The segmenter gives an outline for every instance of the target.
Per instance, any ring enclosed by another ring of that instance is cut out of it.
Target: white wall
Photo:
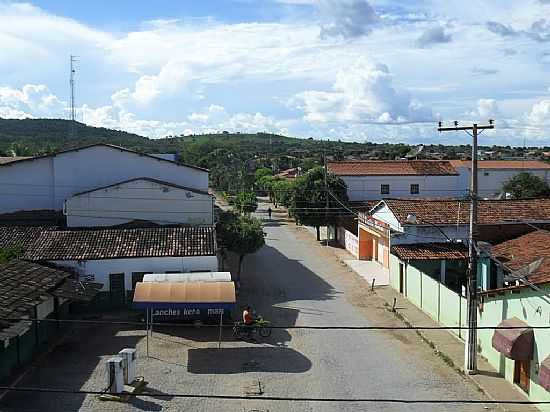
[[[54,180],[53,169],[53,158],[41,158],[33,161],[27,161],[11,163],[0,167],[0,212],[5,213],[19,210],[42,209],[54,209],[54,195],[53,184]]]
[[[464,195],[467,188],[459,186],[459,176],[339,176],[346,183],[348,190],[348,198],[353,201],[370,200],[386,198],[412,198],[435,197],[456,197]],[[419,194],[415,195],[410,194],[410,184],[419,184]],[[386,195],[381,194],[381,184],[390,184],[390,192]]]
[[[516,175],[523,172],[527,172],[537,176],[544,180],[550,184],[550,170],[536,169],[478,169],[478,192],[481,197],[493,198],[500,194],[504,184]],[[470,183],[470,170],[466,167],[458,167],[456,168],[460,175],[460,183],[464,188],[468,188]]]
[[[431,226],[411,225],[405,225],[403,228],[404,233],[392,233],[391,240],[392,246],[402,244],[426,243],[443,242],[448,242],[448,239],[437,229]],[[452,225],[448,226],[438,226],[451,240],[459,239],[466,244],[468,237],[468,225]]]
[[[146,180],[138,180],[72,197],[65,202],[65,213],[67,217],[67,226],[72,227],[107,226],[122,224],[136,219],[148,220],[161,224],[171,224],[169,223],[200,225],[213,225],[213,199],[211,195],[194,192]]]
[[[203,191],[208,191],[208,172],[133,153],[106,146],[94,146],[85,149],[63,153],[50,157],[13,163],[0,167],[0,193],[7,193],[0,204],[0,213],[22,210],[51,209],[61,210],[65,200],[76,193],[101,187],[140,177],[148,177]]]
[[[177,271],[181,273],[196,271],[218,271],[218,260],[216,256],[194,256],[192,257],[168,257],[146,258],[113,259],[80,261],[54,261],[50,262],[62,267],[68,267],[78,272],[81,280],[86,280],[87,275],[94,275],[94,281],[103,284],[102,291],[109,291],[109,274],[114,273],[125,273],[125,286],[126,290],[132,290],[132,272],[163,273],[167,271]]]

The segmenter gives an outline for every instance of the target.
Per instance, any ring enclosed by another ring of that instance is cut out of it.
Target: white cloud
[[[468,114],[475,118],[482,119],[485,121],[489,119],[493,119],[498,116],[499,116],[500,112],[498,105],[495,99],[490,99],[484,98],[478,100],[476,109]]]
[[[0,107],[2,111],[1,117],[15,117],[20,118],[25,117],[29,117],[33,115],[40,116],[48,116],[54,113],[59,117],[63,116],[66,105],[50,92],[47,86],[43,85],[27,84],[20,89],[8,87],[0,87]]]
[[[307,91],[297,94],[292,102],[305,112],[304,120],[311,122],[398,123],[433,120],[431,111],[405,93],[399,92],[392,85],[392,75],[386,65],[380,64],[373,64],[365,59],[360,59],[353,66],[338,72],[332,91]]]
[[[317,2],[323,22],[321,25],[321,37],[337,36],[341,36],[345,38],[353,38],[368,34],[372,28],[378,21],[378,16],[370,4],[365,0],[318,0]]]
[[[544,99],[534,104],[531,109],[527,116],[527,120],[530,125],[537,126],[550,126],[550,99]]]
[[[437,44],[448,43],[452,41],[452,37],[450,34],[446,33],[444,27],[438,26],[432,27],[424,31],[421,35],[416,41],[417,47],[422,48],[428,48],[432,46]]]

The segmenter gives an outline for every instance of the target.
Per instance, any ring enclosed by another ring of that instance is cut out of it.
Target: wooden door
[[[109,275],[109,283],[111,303],[114,306],[121,306],[125,304],[125,288],[124,273],[115,273]]]
[[[514,378],[514,383],[516,384],[527,393],[529,393],[530,373],[530,361],[528,360],[521,361],[516,359],[515,363]]]

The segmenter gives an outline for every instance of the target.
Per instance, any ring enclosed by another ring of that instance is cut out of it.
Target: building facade
[[[80,192],[91,190],[144,176],[204,192],[208,192],[208,171],[198,167],[183,165],[161,158],[136,152],[119,147],[105,144],[98,144],[40,157],[25,158],[18,160],[0,164],[0,190],[3,194],[0,206],[0,213],[5,213],[23,210],[62,210],[65,200]]]

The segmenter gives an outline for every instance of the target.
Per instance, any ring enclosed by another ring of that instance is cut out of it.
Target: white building
[[[429,197],[456,197],[463,196],[466,192],[459,186],[458,173],[448,161],[424,160],[400,161],[354,161],[332,162],[327,164],[328,171],[340,177],[347,184],[348,196],[349,200],[354,201],[370,200],[391,197],[395,198],[410,197],[424,198]]]
[[[127,299],[127,292],[134,290],[136,282],[141,282],[145,273],[213,272],[218,270],[217,248],[215,230],[212,226],[199,227],[167,227],[124,229],[46,230],[39,235],[25,253],[24,258],[31,261],[51,263],[59,267],[70,268],[79,275],[81,280],[103,284],[102,290],[111,303],[124,303]]]
[[[327,163],[328,171],[338,176],[346,183],[348,190],[348,198],[352,201],[358,201],[387,198],[456,198],[468,195],[470,183],[470,162],[457,160],[397,160],[377,161],[353,161],[333,162]],[[550,164],[540,161],[529,161],[478,161],[478,179],[479,193],[481,197],[492,198],[497,197],[501,192],[503,184],[519,173],[526,172],[536,175],[550,183]]]
[[[214,197],[207,192],[149,178],[141,177],[75,194],[65,201],[64,213],[67,218],[67,227],[114,226],[137,220],[150,221],[160,225],[173,224],[202,225],[214,225],[213,207]]]
[[[0,191],[2,198],[0,205],[0,213],[5,213],[26,210],[62,210],[65,201],[77,193],[115,184],[144,176],[161,181],[204,192],[208,192],[208,171],[198,167],[183,165],[157,157],[106,144],[97,144],[38,157],[25,158],[10,162],[0,162]]]
[[[539,177],[550,184],[550,163],[533,160],[484,160],[478,162],[478,192],[480,197],[493,198],[499,195],[502,191],[502,186],[508,181],[516,175],[522,172],[527,172]],[[471,161],[451,160],[450,162],[459,174],[460,187],[468,188],[470,183],[471,175]]]

